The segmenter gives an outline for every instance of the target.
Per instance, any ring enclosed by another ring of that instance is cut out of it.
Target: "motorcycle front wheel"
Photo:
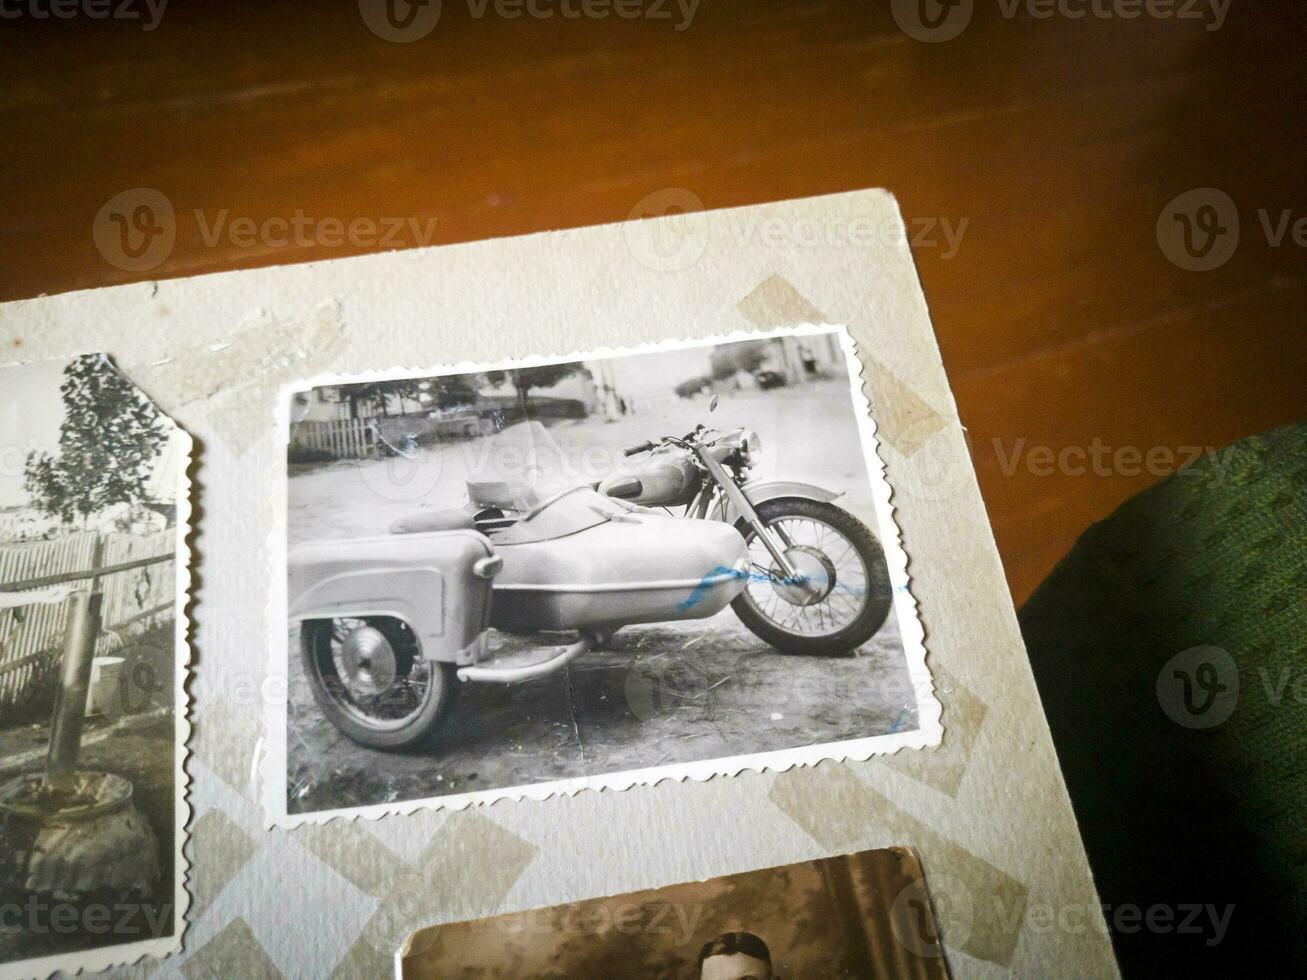
[[[875,535],[851,514],[832,504],[799,497],[768,500],[755,508],[763,524],[785,542],[785,554],[798,573],[796,580],[787,579],[749,522],[742,519],[735,525],[747,543],[750,563],[746,588],[732,601],[732,608],[747,628],[764,641],[787,653],[824,656],[848,653],[872,637],[886,621],[892,607],[892,592],[885,555]]]
[[[304,668],[317,704],[337,729],[361,746],[403,752],[427,746],[452,710],[458,686],[454,665],[422,659],[416,638],[406,623],[388,616],[304,621],[301,626],[301,651]]]

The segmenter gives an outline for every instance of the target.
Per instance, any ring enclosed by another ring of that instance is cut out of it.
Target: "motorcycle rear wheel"
[[[796,591],[787,587],[748,520],[742,519],[735,524],[749,548],[751,562],[748,586],[732,601],[732,608],[746,627],[763,641],[785,652],[800,655],[823,656],[841,655],[857,648],[877,633],[892,610],[893,597],[885,555],[875,534],[852,515],[833,504],[802,498],[782,498],[763,502],[755,508],[764,525],[789,532],[806,562],[821,568],[829,582],[824,600],[807,605],[785,600],[783,593]],[[846,576],[841,575],[837,561],[851,554],[855,555],[858,565]],[[810,533],[803,532],[807,526],[816,529]]]
[[[354,742],[367,747],[390,751],[411,751],[429,746],[453,708],[459,684],[454,665],[424,660],[409,626],[390,617],[308,620],[301,624],[301,655],[315,701],[331,723]],[[374,631],[366,635],[390,660],[372,670],[366,659],[347,658],[345,647],[350,633],[365,628]],[[355,659],[352,674],[347,659]]]

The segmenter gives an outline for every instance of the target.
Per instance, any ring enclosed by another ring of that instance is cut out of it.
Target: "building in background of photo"
[[[49,540],[60,536],[90,532],[147,534],[162,530],[175,524],[176,503],[159,501],[132,506],[121,504],[106,508],[77,526],[64,525],[58,519],[26,505],[0,509],[0,544]]]
[[[662,351],[655,357],[645,354],[585,361],[599,408],[607,419],[615,419],[630,415],[651,415],[680,398],[753,389],[767,390],[842,375],[845,364],[837,336],[832,333],[736,341],[709,348],[699,347]]]
[[[786,336],[775,338],[770,342],[774,348],[772,356],[777,370],[783,372],[790,383],[801,383],[829,376],[844,369],[844,359],[837,335],[833,333],[803,336]]]
[[[0,542],[38,540],[57,532],[60,525],[57,519],[41,513],[25,504],[0,507]]]

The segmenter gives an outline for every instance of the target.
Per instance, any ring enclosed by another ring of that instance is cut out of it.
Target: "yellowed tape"
[[[911,815],[856,776],[847,765],[824,764],[793,769],[776,777],[769,795],[772,802],[831,854],[864,849],[871,834],[917,850],[942,924],[946,944],[972,957],[1009,967],[1018,943],[1028,898],[1028,886]]]
[[[905,457],[911,457],[936,433],[948,425],[948,419],[934,409],[866,350],[865,345],[859,345],[859,356],[863,363],[864,386],[876,420],[878,436]],[[780,275],[772,275],[741,300],[736,307],[753,325],[769,330],[804,324],[831,324],[835,323],[798,291],[795,286]]]

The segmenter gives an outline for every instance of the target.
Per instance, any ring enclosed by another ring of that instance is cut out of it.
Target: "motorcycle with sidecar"
[[[422,512],[395,522],[386,536],[302,543],[289,551],[289,618],[298,625],[302,663],[315,699],[327,718],[351,740],[378,749],[405,750],[427,743],[450,713],[462,682],[515,683],[557,672],[625,626],[708,618],[730,605],[749,630],[785,652],[824,655],[854,649],[877,631],[889,613],[891,597],[883,553],[873,534],[847,512],[829,503],[837,494],[797,481],[750,482],[748,475],[757,453],[757,436],[744,430],[717,432],[699,426],[686,437],[668,437],[627,451],[649,457],[637,470],[590,485],[544,472],[539,460],[560,458],[558,446],[540,422],[523,422],[500,433],[513,436],[513,459],[529,461],[512,479],[467,479],[467,507]],[[496,630],[517,633],[576,633],[579,638],[527,664],[496,664],[490,634]],[[681,517],[664,509],[680,503],[687,509]]]

